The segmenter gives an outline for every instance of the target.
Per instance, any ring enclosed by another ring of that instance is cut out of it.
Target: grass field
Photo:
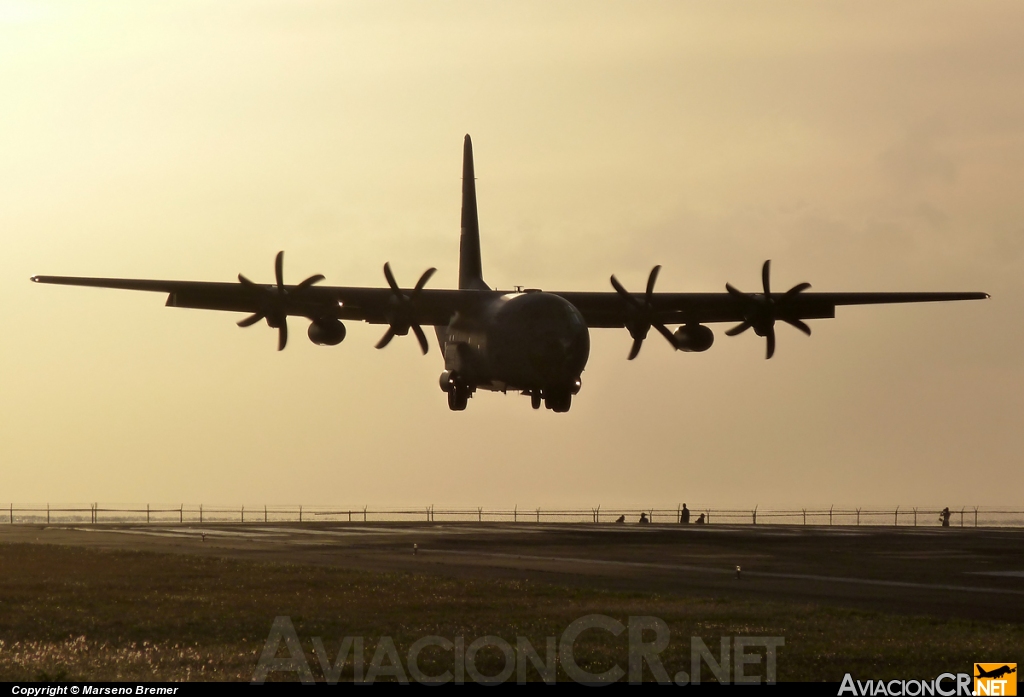
[[[660,657],[671,675],[690,668],[690,636],[700,636],[716,654],[722,636],[780,636],[786,640],[778,655],[778,680],[840,680],[846,671],[867,678],[931,678],[943,672],[969,672],[974,661],[1018,661],[1024,644],[1024,627],[882,614],[809,605],[574,589],[536,583],[442,578],[437,576],[356,572],[323,567],[256,563],[194,556],[105,551],[47,545],[3,544],[0,555],[0,681],[51,680],[250,680],[275,616],[290,616],[317,681],[324,678],[311,639],[320,636],[332,660],[344,636],[365,636],[367,663],[380,636],[391,636],[403,658],[412,642],[424,636],[464,637],[466,645],[478,637],[496,634],[515,646],[517,636],[527,637],[543,657],[545,637],[558,637],[573,620],[596,612],[626,623],[629,616],[652,615],[667,621],[673,638]],[[576,640],[576,663],[593,673],[628,664],[626,638],[601,631],[587,631]],[[421,654],[419,665],[426,674],[435,675],[452,668],[452,653],[433,646]],[[475,665],[485,674],[499,674],[504,660],[496,649],[483,649]],[[294,674],[273,673],[270,678],[294,678]],[[351,664],[342,675],[352,676]]]

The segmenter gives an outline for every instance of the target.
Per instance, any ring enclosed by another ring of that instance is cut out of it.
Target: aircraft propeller
[[[376,345],[376,349],[381,349],[388,345],[396,335],[406,336],[411,328],[416,337],[423,354],[428,354],[429,345],[422,329],[416,321],[415,303],[420,293],[427,282],[436,271],[433,267],[427,269],[420,277],[411,293],[407,296],[399,287],[390,268],[389,262],[384,264],[384,273],[387,281],[393,293],[392,306],[388,319],[390,325],[387,331]]]
[[[627,321],[626,326],[634,340],[628,357],[631,361],[637,356],[644,340],[652,327],[664,336],[674,348],[678,348],[672,333],[666,328],[664,324],[656,320],[656,315],[652,302],[654,286],[661,267],[657,265],[652,268],[649,276],[643,303],[639,301],[623,287],[613,274],[610,279],[612,286],[626,301],[629,307],[630,317]]]
[[[726,336],[736,336],[752,328],[758,336],[765,337],[767,342],[766,359],[772,358],[776,344],[774,327],[776,320],[781,320],[795,327],[807,335],[811,335],[811,328],[798,318],[787,315],[787,304],[796,296],[812,286],[808,283],[799,283],[784,293],[773,295],[770,288],[770,260],[765,260],[762,270],[763,295],[749,294],[740,291],[727,283],[726,288],[729,293],[743,302],[745,306],[744,321],[725,332]]]
[[[290,291],[285,287],[283,280],[283,250],[276,255],[275,266],[276,286],[267,287],[253,282],[240,273],[238,277],[240,283],[259,297],[259,311],[237,323],[241,327],[250,327],[265,318],[269,327],[278,329],[279,333],[278,351],[284,350],[288,337],[287,322],[288,298],[323,280],[325,276],[318,274],[308,277]]]

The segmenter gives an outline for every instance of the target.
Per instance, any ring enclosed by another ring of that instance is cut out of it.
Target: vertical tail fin
[[[464,143],[460,252],[459,289],[487,290],[488,288],[482,277],[482,271],[473,156],[471,137],[467,133]]]

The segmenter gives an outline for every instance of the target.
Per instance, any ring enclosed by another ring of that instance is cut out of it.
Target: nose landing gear
[[[572,397],[578,393],[581,387],[581,380],[577,379],[567,386],[549,387],[542,389],[534,389],[526,392],[531,398],[531,407],[536,410],[540,408],[542,400],[546,408],[558,413],[563,413],[569,411],[572,401]]]
[[[572,391],[565,389],[547,389],[544,394],[545,406],[555,412],[560,413],[568,412],[571,406],[572,396]]]

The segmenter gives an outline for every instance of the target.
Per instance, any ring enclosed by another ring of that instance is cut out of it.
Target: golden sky
[[[211,502],[258,504],[564,506],[621,505],[1020,505],[1024,402],[1024,5],[1018,2],[539,2],[116,1],[97,3],[0,0],[0,308],[0,501]],[[715,324],[716,344],[705,354],[675,353],[654,333],[632,363],[626,330],[594,330],[584,386],[568,415],[532,411],[524,397],[478,393],[465,413],[450,413],[436,382],[443,365],[435,344],[426,358],[409,338],[374,351],[383,327],[349,323],[347,341],[335,348],[312,346],[295,318],[288,350],[277,354],[275,333],[262,325],[243,331],[232,314],[164,308],[159,294],[32,285],[33,273],[231,281],[239,273],[269,283],[276,251],[286,250],[286,281],[322,272],[333,284],[382,286],[385,260],[408,287],[428,265],[439,269],[430,287],[455,287],[457,275],[462,136],[474,136],[485,279],[495,286],[608,291],[610,273],[639,291],[652,264],[663,264],[660,291],[760,290],[759,264],[771,257],[776,288],[807,280],[819,291],[966,290],[993,293],[986,302],[838,309],[836,320],[814,321],[811,339],[782,325],[775,359],[752,332],[731,339]]]

